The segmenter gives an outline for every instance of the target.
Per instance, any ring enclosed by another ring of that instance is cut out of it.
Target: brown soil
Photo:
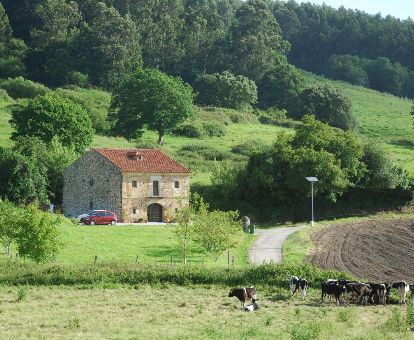
[[[349,273],[359,278],[379,282],[393,282],[404,280],[410,283],[414,283],[414,219],[400,219],[369,220],[357,223],[349,223],[328,227],[313,233],[311,238],[316,247],[313,253],[307,257],[306,261],[322,268],[333,269]]]

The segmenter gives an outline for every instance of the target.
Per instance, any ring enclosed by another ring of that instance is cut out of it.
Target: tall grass
[[[208,268],[201,265],[192,266],[186,265],[148,265],[136,264],[104,263],[93,265],[36,264],[10,261],[0,266],[0,284],[9,285],[52,285],[107,284],[154,284],[165,283],[181,285],[204,284],[216,284],[230,286],[238,286],[265,285],[279,287],[287,287],[290,276],[295,275],[307,278],[312,287],[318,287],[320,282],[332,277],[345,278],[350,278],[349,275],[333,271],[326,271],[307,265],[266,265],[243,268]]]

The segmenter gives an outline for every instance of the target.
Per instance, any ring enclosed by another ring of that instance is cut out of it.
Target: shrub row
[[[215,137],[220,137],[226,135],[226,129],[225,125],[219,123],[211,122],[200,123],[198,122],[185,122],[179,126],[174,129],[173,132],[175,135],[187,137],[192,138]]]
[[[25,79],[22,77],[18,77],[16,78],[12,78],[0,80],[0,88],[6,91],[10,97],[14,99],[21,98],[33,98],[39,95],[42,96],[51,91],[46,87],[41,84],[33,82],[33,81]]]
[[[307,278],[313,288],[319,287],[319,283],[329,278],[342,278],[351,279],[348,275],[332,271],[325,271],[309,265],[274,265],[270,264],[248,267],[242,269],[226,268],[208,268],[200,265],[194,266],[156,264],[150,265],[114,263],[98,263],[92,266],[88,265],[41,264],[17,262],[10,262],[0,266],[0,284],[9,285],[70,285],[93,284],[128,284],[132,285],[141,284],[161,284],[165,283],[181,285],[200,284],[215,284],[231,286],[264,285],[283,287],[287,287],[290,276],[295,275]]]

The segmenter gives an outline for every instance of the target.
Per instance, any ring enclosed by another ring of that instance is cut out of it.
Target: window
[[[90,200],[89,205],[89,209],[92,210],[93,208],[93,200]]]
[[[105,216],[109,217],[110,215],[111,217],[111,213],[108,211],[106,211],[105,214]]]
[[[135,214],[137,213],[137,209],[135,207],[133,210],[132,208],[133,214]]]
[[[159,181],[153,181],[153,196],[159,196]]]
[[[89,184],[91,186],[95,185],[94,184],[94,180],[92,179],[90,179]]]
[[[180,182],[178,181],[174,181],[174,187],[175,189],[179,189],[180,187]]]
[[[133,188],[137,188],[137,181],[132,181],[132,186]]]

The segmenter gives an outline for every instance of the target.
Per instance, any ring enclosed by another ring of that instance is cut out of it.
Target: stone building
[[[75,217],[90,210],[103,209],[115,212],[120,220],[128,222],[169,222],[173,217],[175,212],[189,203],[189,182],[190,170],[175,161],[157,149],[121,149],[93,148],[64,170],[63,206],[64,214],[69,217]]]

